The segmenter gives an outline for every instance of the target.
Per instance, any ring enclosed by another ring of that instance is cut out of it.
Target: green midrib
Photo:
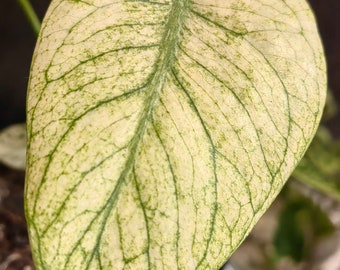
[[[92,261],[96,254],[96,252],[99,248],[102,236],[104,232],[106,223],[118,200],[121,189],[133,167],[138,147],[143,137],[151,115],[166,82],[168,73],[175,59],[177,49],[177,45],[181,36],[181,30],[185,20],[185,16],[188,9],[188,0],[174,0],[168,18],[167,22],[164,27],[165,31],[160,44],[160,53],[151,79],[149,78],[150,83],[146,91],[149,92],[145,101],[144,109],[142,112],[138,125],[136,129],[136,133],[131,141],[129,153],[124,169],[121,173],[116,185],[109,198],[105,206],[103,215],[103,223],[101,229],[98,234],[96,244],[90,256],[86,269],[89,269]],[[72,252],[66,260],[64,267],[65,270],[72,256]],[[75,251],[76,247],[72,250]]]

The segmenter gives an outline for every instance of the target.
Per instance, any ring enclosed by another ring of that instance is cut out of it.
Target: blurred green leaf
[[[294,178],[340,201],[340,141],[333,139],[327,129],[323,127],[320,127],[306,154],[292,175]]]
[[[276,231],[274,238],[275,255],[279,258],[281,257],[288,256],[298,262],[309,256],[316,240],[323,236],[330,234],[334,231],[334,227],[326,214],[308,198],[296,191],[290,188],[286,188],[284,191],[283,196],[286,201],[279,217],[279,225]]]

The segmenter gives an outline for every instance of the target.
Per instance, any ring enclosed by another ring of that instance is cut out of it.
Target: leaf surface
[[[102,0],[53,0],[43,23],[32,64],[27,107],[28,149],[26,196],[26,211],[32,248],[37,269],[218,269],[237,247],[275,197],[304,153],[318,125],[325,98],[325,63],[313,16],[305,1],[171,0],[142,1]]]

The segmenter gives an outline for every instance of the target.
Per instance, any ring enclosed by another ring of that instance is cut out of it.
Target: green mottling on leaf
[[[313,15],[304,1],[225,1],[200,0],[116,1],[73,1],[53,0],[44,20],[32,64],[27,105],[28,153],[25,209],[36,269],[218,269],[238,246],[273,200],[306,150],[318,125],[324,103],[326,83],[324,58]]]

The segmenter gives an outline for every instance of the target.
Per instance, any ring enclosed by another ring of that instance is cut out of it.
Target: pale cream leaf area
[[[44,20],[33,59],[29,86],[27,114],[28,146],[26,193],[26,215],[36,268],[40,270],[185,269],[219,269],[245,237],[276,196],[305,152],[318,126],[325,100],[326,80],[324,56],[312,12],[304,0],[171,0],[53,0]]]

